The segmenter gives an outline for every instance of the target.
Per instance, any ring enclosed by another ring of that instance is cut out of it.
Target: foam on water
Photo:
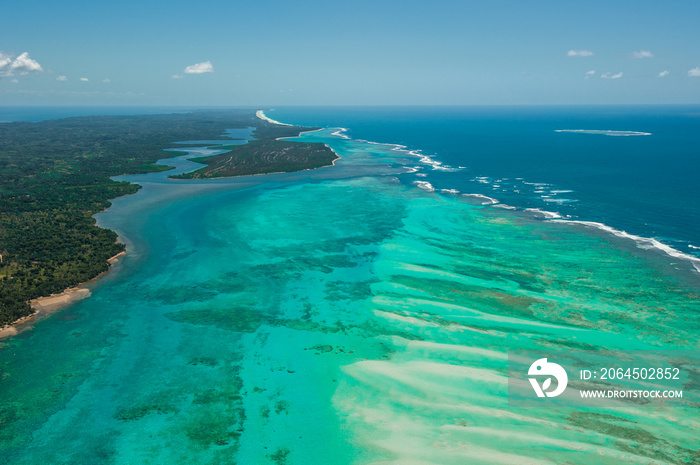
[[[554,130],[556,132],[590,134],[613,136],[649,136],[653,133],[634,131],[604,130],[596,130],[574,129],[562,129],[558,130]]]
[[[349,130],[346,128],[338,128],[330,134],[333,136],[338,137],[345,139],[350,139],[350,137],[345,134],[343,134]]]
[[[462,194],[466,197],[469,197],[481,200],[483,200],[482,204],[485,205],[495,204],[499,203],[499,201],[491,197],[486,196],[481,194]]]
[[[379,142],[364,140],[360,139],[355,142],[381,146],[382,146],[389,150],[403,153],[411,157],[417,157],[422,164],[429,166],[435,171],[454,172],[459,171],[465,167],[455,168],[436,160],[434,156],[425,155],[419,150],[410,150],[404,145]],[[349,130],[346,128],[340,128],[331,134],[334,136],[349,139],[351,138],[345,134],[343,134]]]
[[[543,201],[547,202],[558,203],[560,204],[574,202],[577,200],[562,198],[552,198],[548,196],[542,196]]]
[[[604,224],[596,222],[576,220],[558,220],[564,223],[581,225],[598,229],[612,234],[618,237],[633,240],[640,249],[656,249],[672,257],[681,259],[690,262],[699,273],[700,271],[700,258],[681,252],[655,239],[642,237],[627,233],[627,232],[613,228]]]
[[[429,182],[425,181],[414,181],[414,184],[418,186],[419,188],[430,192],[434,192],[435,188]]]
[[[536,213],[540,215],[542,215],[543,218],[548,219],[553,219],[562,218],[562,217],[559,213],[539,209],[537,208],[528,208],[523,211],[527,211]]]

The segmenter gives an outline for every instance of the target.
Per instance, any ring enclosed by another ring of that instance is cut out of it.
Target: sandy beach
[[[286,123],[282,123],[266,116],[263,110],[259,110],[256,112],[256,116],[260,119],[268,122],[274,124],[285,126],[294,126]]]
[[[86,282],[65,290],[63,292],[33,299],[29,302],[34,312],[11,323],[0,328],[0,339],[2,339],[16,335],[21,332],[32,327],[32,324],[45,318],[73,303],[91,296],[91,291],[85,286],[103,276],[105,272]],[[110,266],[115,263],[127,253],[124,251],[108,259]]]
[[[30,305],[39,313],[51,312],[59,309],[73,302],[89,297],[91,293],[88,289],[79,286],[70,288],[60,293],[49,296],[37,298],[30,301]]]
[[[0,329],[0,339],[16,335],[25,330],[31,328],[33,324],[45,318],[72,303],[89,297],[91,293],[89,289],[80,287],[88,283],[85,283],[78,286],[67,289],[60,293],[34,299],[29,302],[34,312],[31,314],[17,320],[11,324],[5,326]]]

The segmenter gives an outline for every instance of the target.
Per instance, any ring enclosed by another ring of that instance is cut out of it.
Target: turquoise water
[[[691,263],[674,261],[666,254],[596,230],[545,221],[485,205],[472,198],[426,191],[411,184],[416,158],[394,147],[340,137],[334,128],[301,135],[300,140],[326,143],[342,157],[334,166],[311,171],[208,181],[166,179],[173,172],[121,177],[145,186],[138,194],[117,199],[109,210],[96,216],[100,225],[116,230],[129,251],[107,276],[89,285],[92,296],[36,324],[0,346],[0,456],[5,464],[131,464],[135,463],[346,464],[351,463],[442,464],[543,463],[602,464],[633,463],[691,463],[698,460],[698,406],[683,401],[658,405],[619,405],[598,410],[576,408],[518,409],[508,407],[507,351],[518,349],[698,349],[699,281]],[[166,162],[185,172],[197,165],[182,157]],[[197,147],[190,156],[217,152]],[[234,138],[250,135],[250,130],[232,131]]]
[[[656,239],[686,254],[693,255],[700,260],[700,201],[700,159],[697,148],[700,144],[700,105],[612,106],[589,106],[396,107],[280,108],[268,112],[268,116],[301,124],[327,127],[344,126],[351,138],[400,144],[441,164],[415,163],[417,179],[429,182],[436,190],[448,189],[485,195],[512,207],[538,209],[566,217],[601,223],[637,236]]]

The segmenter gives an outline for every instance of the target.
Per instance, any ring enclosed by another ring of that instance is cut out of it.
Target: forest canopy
[[[180,154],[162,150],[176,146],[173,142],[184,140],[231,140],[222,135],[226,129],[255,127],[256,146],[262,146],[264,156],[251,161],[259,151],[240,152],[242,146],[233,147],[234,155],[224,154],[225,169],[216,169],[217,160],[205,160],[211,165],[202,169],[215,172],[200,177],[226,176],[306,169],[330,164],[336,157],[331,150],[321,144],[305,144],[274,140],[279,137],[296,136],[299,132],[316,129],[275,125],[256,118],[253,110],[221,110],[171,114],[124,116],[94,116],[42,121],[37,123],[17,122],[0,124],[0,325],[7,324],[32,313],[28,300],[59,292],[95,277],[109,268],[108,259],[124,250],[113,231],[97,227],[92,216],[110,206],[109,200],[139,190],[139,185],[111,180],[113,176],[169,169],[153,163],[158,160]],[[274,164],[284,162],[283,170]]]

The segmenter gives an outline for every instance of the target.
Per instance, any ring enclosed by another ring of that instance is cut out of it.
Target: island
[[[110,207],[110,199],[139,191],[139,185],[112,180],[113,176],[167,170],[171,167],[153,164],[160,159],[183,155],[183,152],[163,151],[181,140],[221,140],[223,148],[231,148],[230,152],[198,160],[208,165],[201,169],[178,177],[204,178],[305,170],[332,164],[338,156],[323,144],[302,143],[278,139],[298,136],[301,132],[319,129],[278,124],[256,116],[254,110],[205,110],[168,114],[76,117],[38,122],[17,122],[0,124],[0,326],[9,324],[33,314],[30,300],[55,294],[92,279],[109,269],[109,260],[124,251],[124,245],[118,242],[116,232],[97,227],[93,214]],[[242,146],[226,146],[225,129],[255,127],[254,141]]]

